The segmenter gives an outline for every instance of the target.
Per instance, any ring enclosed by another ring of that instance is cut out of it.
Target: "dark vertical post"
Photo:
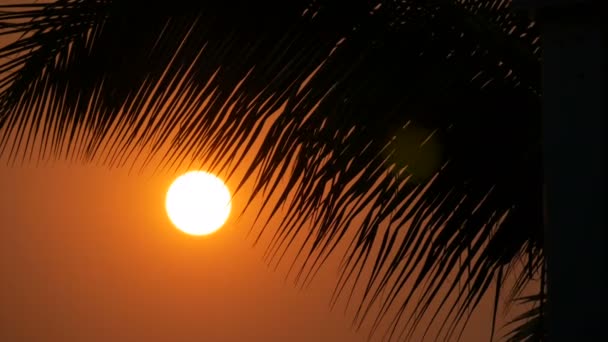
[[[544,174],[545,178],[547,218],[545,226],[545,248],[548,265],[548,290],[547,325],[550,341],[608,341],[607,300],[608,291],[607,274],[608,249],[607,239],[606,174],[606,152],[607,73],[606,32],[599,3],[605,1],[563,0],[546,1],[515,0],[517,6],[535,10],[537,20],[542,30],[543,132]]]

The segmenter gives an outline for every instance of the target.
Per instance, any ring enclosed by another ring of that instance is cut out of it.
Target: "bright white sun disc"
[[[226,221],[230,213],[231,207],[231,195],[228,189],[222,180],[209,173],[201,171],[190,171],[177,178],[172,184],[167,192],[166,201],[166,208],[168,216],[174,225],[180,230],[188,234],[195,235],[205,235],[210,234],[218,230]]]

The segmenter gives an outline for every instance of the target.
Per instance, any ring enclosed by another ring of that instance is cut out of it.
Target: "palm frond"
[[[518,316],[508,324],[515,327],[505,336],[508,342],[525,341],[543,341],[547,340],[545,325],[543,321],[544,319],[544,307],[546,304],[546,295],[543,290],[541,293],[535,295],[518,298],[522,305],[523,304],[531,305],[531,308]]]
[[[168,144],[172,150],[161,157],[160,167],[169,168],[201,158],[232,175],[237,168],[245,170],[241,185],[256,174],[258,178],[250,198],[280,191],[278,199],[256,210],[278,213],[281,206],[287,208],[268,244],[270,262],[280,263],[285,250],[294,248],[295,236],[306,237],[297,254],[302,263],[296,277],[305,285],[339,245],[346,245],[348,236],[354,236],[344,260],[335,296],[360,283],[363,292],[356,318],[357,325],[376,313],[375,328],[391,314],[388,337],[411,337],[426,315],[436,316],[432,303],[447,311],[446,323],[437,335],[454,336],[492,284],[503,277],[502,271],[528,251],[531,262],[519,279],[526,284],[542,247],[541,200],[538,32],[529,18],[510,12],[506,1],[411,0],[393,1],[262,1],[172,2],[172,7],[146,2],[66,0],[42,5],[0,6],[0,35],[23,33],[23,37],[0,50],[0,70],[12,70],[2,81],[0,127],[7,132],[0,141],[0,152],[10,145],[10,158],[16,158],[19,150],[32,157],[36,136],[45,138],[37,156],[99,161],[111,166],[149,162],[149,156]],[[250,159],[244,157],[262,132],[262,144]],[[263,224],[258,235],[265,234],[268,226]]]

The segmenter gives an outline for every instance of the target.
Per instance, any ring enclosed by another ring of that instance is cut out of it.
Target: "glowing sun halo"
[[[169,188],[166,197],[166,208],[168,216],[174,225],[180,230],[191,235],[208,235],[218,230],[225,222],[230,214],[231,206],[231,194],[222,180],[209,173],[201,171],[191,171],[182,175],[175,180]]]

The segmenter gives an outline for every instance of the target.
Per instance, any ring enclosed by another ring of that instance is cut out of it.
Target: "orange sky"
[[[164,194],[174,174],[130,174],[124,169],[113,169],[57,162],[36,168],[32,163],[14,167],[0,166],[0,214],[2,218],[0,248],[0,341],[365,341],[366,327],[359,333],[351,332],[352,313],[343,314],[343,305],[330,312],[328,305],[336,279],[332,264],[307,290],[299,291],[290,280],[285,283],[286,267],[273,272],[261,260],[265,245],[251,247],[252,238],[245,238],[252,219],[246,216],[237,224],[232,216],[226,226],[216,234],[201,238],[188,236],[173,228],[164,211]],[[464,341],[487,341],[490,310],[481,310],[468,329]],[[234,207],[243,206],[237,199]]]
[[[172,177],[140,177],[121,171],[57,163],[55,167],[35,167],[0,168],[2,235],[0,242],[0,341],[283,341],[362,341],[362,337],[350,331],[350,322],[339,309],[331,313],[327,308],[333,284],[326,282],[300,292],[289,282],[284,282],[284,273],[270,271],[261,260],[262,248],[251,248],[251,241],[245,241],[245,226],[230,223],[218,233],[206,238],[193,238],[174,229],[166,217],[163,206],[164,192]]]

